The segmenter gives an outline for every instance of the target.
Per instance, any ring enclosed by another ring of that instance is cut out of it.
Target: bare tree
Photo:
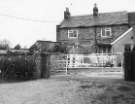
[[[9,49],[10,47],[10,41],[6,39],[2,40],[0,40],[0,49]]]

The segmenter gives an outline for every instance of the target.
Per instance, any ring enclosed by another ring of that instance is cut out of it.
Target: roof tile
[[[60,27],[61,28],[70,27],[68,28],[73,27],[85,27],[94,26],[111,25],[124,24],[128,24],[128,13],[125,11],[121,11],[123,12],[119,12],[103,13],[99,14],[99,16],[97,17],[92,16],[94,15],[90,15],[76,16],[71,16],[70,19],[65,20],[67,19],[65,19],[61,22]]]

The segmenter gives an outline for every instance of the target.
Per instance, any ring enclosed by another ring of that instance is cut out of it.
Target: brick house
[[[94,52],[115,53],[120,53],[124,51],[124,45],[127,44],[134,44],[135,24],[135,13],[130,13],[126,11],[115,12],[105,13],[99,13],[98,6],[97,8],[96,3],[93,9],[93,14],[77,16],[71,16],[70,12],[68,8],[64,11],[64,20],[58,25],[56,27],[57,42],[60,42],[68,44],[69,51],[70,50],[75,49],[80,51],[77,53],[90,53]]]

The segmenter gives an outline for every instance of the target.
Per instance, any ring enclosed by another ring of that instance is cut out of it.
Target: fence
[[[52,67],[51,69],[55,71],[66,71],[71,69],[88,68],[96,68],[101,69],[101,67],[108,67],[105,70],[109,68],[109,67],[113,67],[114,70],[117,66],[117,69],[119,69],[114,71],[121,71],[122,68],[119,68],[122,66],[123,62],[122,63],[123,57],[123,55],[121,54],[115,54],[101,53],[98,53],[94,54],[86,54],[88,55],[82,54],[59,54],[55,55],[57,54],[51,56],[51,67]]]
[[[81,54],[71,54],[66,57],[68,57],[67,60],[68,58],[68,63],[67,67],[70,68],[82,68],[97,67],[120,67],[122,63],[122,55],[120,54],[103,54],[97,53],[95,54],[91,54],[87,55]]]

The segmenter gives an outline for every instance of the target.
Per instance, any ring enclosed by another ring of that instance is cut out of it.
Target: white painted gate
[[[54,59],[51,60],[53,60],[55,65],[53,66],[56,66],[52,68],[55,70],[67,71],[66,72],[69,70],[76,69],[85,69],[87,68],[92,70],[95,71],[114,72],[112,71],[117,72],[122,71],[122,64],[123,64],[121,60],[123,60],[122,55],[114,54],[105,54],[101,53],[103,54],[95,53],[97,54],[86,54],[88,55],[82,54],[65,54],[58,56],[57,54]]]
[[[67,57],[67,67],[70,68],[82,68],[97,67],[120,67],[122,65],[122,61],[120,60],[122,60],[122,56],[118,55],[120,56],[112,54],[90,54],[86,55],[82,54],[68,54]]]

